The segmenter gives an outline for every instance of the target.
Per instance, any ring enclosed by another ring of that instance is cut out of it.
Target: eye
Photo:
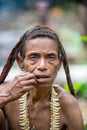
[[[36,61],[38,59],[38,55],[36,54],[31,54],[29,57],[30,60],[32,61]]]
[[[53,54],[49,54],[48,57],[49,60],[52,61],[55,59],[55,55]]]

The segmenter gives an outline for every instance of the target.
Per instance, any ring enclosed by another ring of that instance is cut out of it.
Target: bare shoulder
[[[76,98],[72,95],[66,92],[62,87],[58,86],[57,88],[56,86],[56,90],[54,86],[54,88],[58,94],[59,102],[60,102],[61,112],[64,118],[64,124],[67,126],[68,130],[83,130],[83,121],[82,116],[78,102]],[[78,123],[77,121],[78,119]]]
[[[54,88],[57,93],[58,93],[58,97],[60,102],[61,108],[65,110],[65,108],[70,107],[78,107],[78,102],[76,98],[77,97],[75,97],[69,93],[66,92],[63,88],[58,85],[55,87]]]

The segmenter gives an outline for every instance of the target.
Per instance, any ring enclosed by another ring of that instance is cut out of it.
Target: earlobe
[[[21,70],[24,70],[24,66],[22,57],[18,55],[17,54],[16,60]]]

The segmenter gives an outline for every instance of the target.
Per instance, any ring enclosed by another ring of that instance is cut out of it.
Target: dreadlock
[[[63,62],[63,66],[65,71],[67,81],[71,94],[75,96],[75,94],[72,83],[70,75],[68,63],[67,58],[67,56],[63,47],[59,39],[57,34],[52,30],[47,27],[45,27],[37,26],[32,29],[25,32],[27,33],[24,33],[24,34],[20,39],[16,45],[15,45],[10,54],[8,57],[7,61],[1,73],[0,78],[0,83],[2,83],[5,79],[12,66],[14,62],[16,57],[17,57],[18,53],[20,53],[20,55],[24,60],[25,54],[25,45],[27,42],[28,41],[37,37],[48,37],[54,40],[55,40],[56,44],[57,42],[58,50],[58,55],[59,59]]]

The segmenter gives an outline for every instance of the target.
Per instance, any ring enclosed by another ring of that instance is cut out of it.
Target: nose
[[[47,69],[46,61],[47,60],[43,58],[41,59],[40,60],[38,64],[38,68],[37,66],[38,70],[39,70],[43,71]]]

